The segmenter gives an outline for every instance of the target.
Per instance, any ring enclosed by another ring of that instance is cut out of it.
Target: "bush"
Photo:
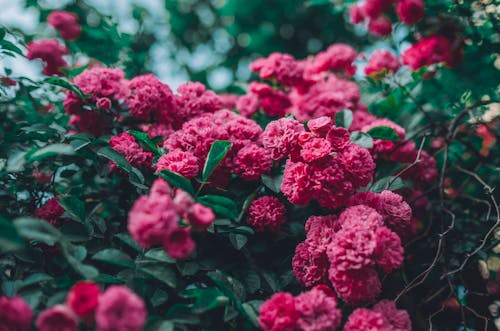
[[[237,71],[235,63],[248,63],[253,76],[249,84],[237,83],[217,93],[206,87],[208,70],[192,74],[203,82],[187,82],[174,89],[148,72],[147,62],[155,37],[145,29],[134,35],[120,33],[115,23],[80,1],[59,12],[36,6],[49,26],[43,39],[6,28],[0,29],[0,52],[5,64],[0,81],[0,179],[1,187],[0,242],[0,330],[236,330],[476,330],[497,327],[499,207],[494,185],[498,182],[499,103],[496,76],[498,56],[490,54],[498,42],[492,34],[497,23],[491,12],[492,4],[401,0],[396,3],[377,0],[345,4],[317,1],[286,3],[284,24],[300,27],[296,40],[257,29],[251,12],[265,12],[267,19],[282,19],[276,7],[263,2],[260,7],[234,0],[222,4],[169,2],[172,44],[191,49],[222,29],[236,38],[250,26],[252,39],[261,41],[246,48],[232,44],[225,55],[235,55],[219,66]],[[312,39],[319,17],[343,37],[334,39],[327,30],[321,36],[323,42],[332,44],[310,54],[294,46]],[[44,64],[38,77],[19,76],[7,64],[25,59]],[[202,6],[216,17],[209,29],[199,19]],[[224,17],[236,17],[229,25]],[[140,7],[134,11],[141,22]],[[266,55],[254,58],[255,51]]]

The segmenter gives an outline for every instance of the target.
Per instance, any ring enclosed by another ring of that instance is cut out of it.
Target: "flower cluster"
[[[415,24],[424,17],[425,4],[423,0],[366,0],[361,4],[356,4],[350,8],[350,19],[353,24],[357,24],[367,22],[368,26],[368,31],[374,35],[384,37],[390,35],[392,31],[392,23],[389,17],[391,8],[395,5],[395,9],[398,19],[403,23],[409,25]]]
[[[442,35],[433,35],[421,39],[405,51],[402,56],[402,62],[413,70],[417,70],[423,67],[442,62],[451,67],[456,66],[460,59],[460,54],[456,51],[454,49],[452,40]]]
[[[81,27],[78,22],[78,17],[76,14],[62,10],[57,10],[50,13],[47,18],[47,23],[56,29],[60,34],[63,39],[70,41],[74,40],[79,38],[81,33]]]
[[[43,74],[48,76],[57,75],[63,75],[61,68],[67,67],[67,63],[64,59],[63,56],[68,54],[68,50],[67,47],[61,44],[55,39],[46,39],[48,40],[32,41],[27,45],[27,52],[26,57],[30,60],[39,59],[43,61],[44,65]]]
[[[383,300],[374,305],[372,309],[363,308],[359,308],[353,311],[349,317],[344,327],[344,331],[411,331],[411,322],[408,313],[403,310],[398,310],[394,302],[389,300]]]
[[[342,317],[341,311],[337,306],[337,300],[334,293],[326,286],[320,285],[295,297],[289,293],[281,292],[274,295],[260,306],[259,325],[265,331],[328,331],[337,329],[340,325]]]
[[[344,128],[334,126],[332,120],[328,117],[320,117],[307,122],[307,132],[301,123],[291,118],[283,118],[269,123],[262,136],[263,145],[269,152],[272,158],[276,161],[289,157],[286,162],[281,190],[292,204],[304,205],[312,200],[316,200],[323,206],[329,208],[337,208],[345,205],[350,196],[357,188],[367,185],[371,180],[375,165],[368,150],[353,143],[349,140],[349,132]]]
[[[251,225],[255,230],[257,232],[261,232],[267,229],[273,232],[277,232],[286,221],[286,208],[280,201],[278,198],[270,196],[264,196],[252,201],[248,209],[247,223]]]
[[[399,267],[403,260],[403,250],[399,236],[388,227],[390,217],[385,217],[374,209],[364,205],[357,205],[345,209],[338,217],[333,216],[310,217],[306,224],[307,239],[297,246],[292,266],[295,274],[301,284],[308,286],[325,283],[328,279],[340,298],[347,303],[356,305],[368,302],[373,302],[380,293],[381,287],[378,271],[389,272]]]
[[[132,236],[142,247],[147,248],[156,245],[162,245],[167,253],[173,258],[180,259],[188,257],[195,248],[195,244],[191,237],[191,230],[195,230],[204,231],[213,221],[215,216],[211,209],[193,201],[193,199],[185,192],[179,189],[174,192],[167,183],[162,179],[157,179],[154,183],[148,196],[144,195],[138,198],[134,204],[128,215],[128,229]]]
[[[48,200],[44,205],[36,209],[34,213],[35,217],[45,220],[52,225],[57,227],[61,225],[63,219],[61,218],[65,211],[60,205],[57,197],[53,197]]]

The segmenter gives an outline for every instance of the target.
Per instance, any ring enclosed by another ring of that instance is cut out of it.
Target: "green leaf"
[[[202,181],[205,182],[207,181],[215,169],[220,163],[229,151],[232,145],[231,141],[218,140],[214,141],[209,151],[202,173]]]
[[[1,48],[11,51],[19,55],[23,56],[23,54],[20,48],[19,48],[14,44],[11,42],[7,40],[4,39],[0,41],[0,44]]]
[[[359,131],[355,131],[350,133],[350,141],[362,147],[367,148],[372,148],[373,146],[373,140],[371,136],[366,133]]]
[[[399,140],[399,137],[397,133],[391,127],[385,126],[380,126],[372,128],[368,132],[368,134],[374,139],[379,139],[384,140],[395,141]]]
[[[255,327],[259,327],[258,317],[259,313],[260,307],[263,301],[259,300],[253,300],[245,303],[244,302],[242,306],[245,312],[245,313],[250,321]]]
[[[218,215],[232,219],[236,219],[238,216],[237,206],[235,202],[231,199],[223,196],[211,195],[206,195],[197,198],[197,201],[204,205],[210,207]]]
[[[168,297],[169,297],[167,292],[161,289],[157,289],[154,293],[150,300],[153,307],[157,307],[168,301]]]
[[[39,149],[34,150],[30,152],[26,155],[26,161],[31,162],[43,159],[47,157],[61,155],[74,155],[75,151],[73,147],[69,144],[58,143],[43,147]]]
[[[41,242],[51,246],[60,241],[62,237],[60,231],[53,226],[48,222],[44,220],[37,219],[29,217],[22,217],[14,220],[14,224],[20,236],[24,237],[25,239],[29,239]]]
[[[121,169],[127,172],[129,174],[132,169],[132,167],[125,157],[120,153],[112,148],[108,146],[106,146],[99,149],[96,154],[105,158],[113,162]]]
[[[54,77],[49,77],[43,81],[49,84],[62,87],[67,89],[78,95],[82,100],[91,96],[91,94],[88,95],[83,93],[80,89],[80,88],[75,85],[72,84],[66,80],[62,78]]]
[[[159,175],[161,177],[168,181],[170,184],[183,190],[192,195],[194,195],[195,194],[194,189],[191,183],[188,179],[177,173],[166,170],[162,170]]]
[[[345,109],[335,114],[335,125],[338,127],[342,127],[348,129],[349,129],[352,123],[353,119],[353,114],[351,110]]]
[[[273,177],[272,177],[268,175],[261,175],[261,177],[263,184],[271,190],[276,193],[280,192],[281,185],[283,178],[283,176],[284,175],[280,174]]]
[[[192,307],[194,312],[198,314],[201,314],[214,309],[224,306],[229,302],[229,298],[224,295],[218,288],[212,287],[210,288],[197,288],[186,290],[183,294],[190,298],[194,298],[195,301]]]
[[[68,216],[72,219],[77,221],[81,223],[85,223],[86,216],[85,203],[81,200],[73,196],[58,196],[58,203],[65,209]]]
[[[176,260],[168,256],[163,249],[164,248],[154,248],[147,251],[144,256],[151,259],[163,262],[170,263],[174,263],[177,261]]]
[[[142,143],[142,144],[156,156],[160,156],[161,154],[160,150],[159,149],[154,142],[150,139],[148,134],[140,131],[134,130],[130,130],[129,133],[135,137],[135,139]]]
[[[400,177],[389,176],[381,179],[376,182],[370,187],[370,191],[372,192],[379,193],[385,190],[395,191],[396,190],[403,188],[407,186],[404,182]]]
[[[133,259],[129,256],[123,252],[117,249],[111,248],[105,249],[100,251],[93,255],[92,259],[95,260],[123,267],[130,268],[134,268],[135,266]]]
[[[5,252],[13,250],[23,249],[25,244],[21,236],[17,232],[16,228],[12,222],[0,216],[0,252]]]
[[[248,240],[247,236],[243,235],[244,234],[230,233],[229,236],[230,241],[233,246],[238,250],[239,250],[244,247]]]
[[[327,5],[331,5],[332,3],[332,1],[330,0],[309,0],[305,3],[306,7],[313,7]]]
[[[150,265],[142,267],[139,270],[166,284],[168,287],[175,288],[177,284],[177,279],[174,271],[170,267],[162,265]]]

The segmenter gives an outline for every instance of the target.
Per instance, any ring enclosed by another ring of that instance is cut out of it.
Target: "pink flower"
[[[222,108],[222,99],[212,91],[207,90],[203,84],[196,82],[188,82],[181,85],[177,90],[177,94],[175,97],[176,113],[175,111],[176,122],[174,122],[175,126],[178,127],[183,123],[192,118],[203,113],[212,113]]]
[[[248,210],[247,223],[251,225],[255,230],[257,232],[262,232],[267,229],[273,232],[277,232],[286,221],[286,208],[280,201],[278,198],[270,196],[264,196],[252,201]]]
[[[326,116],[322,116],[309,120],[307,123],[307,127],[310,131],[312,133],[316,135],[321,137],[325,137],[329,130],[332,128],[333,124],[331,117]]]
[[[67,296],[67,304],[75,314],[82,318],[87,318],[91,317],[94,313],[98,305],[100,292],[100,289],[98,285],[90,281],[82,281],[75,284],[70,290]]]
[[[354,5],[350,8],[349,13],[351,23],[356,24],[358,24],[362,22],[366,19],[366,16],[365,11],[363,7],[359,5]]]
[[[101,135],[110,131],[111,123],[111,118],[103,113],[89,110],[77,115],[72,115],[69,120],[68,124],[76,127],[79,132],[88,132],[97,137],[101,136]]]
[[[380,227],[375,234],[377,238],[377,245],[375,255],[376,263],[383,271],[388,273],[398,268],[402,265],[403,259],[403,255],[404,251],[401,245],[401,240],[398,235],[390,230],[386,227]]]
[[[397,58],[390,52],[386,50],[378,50],[373,53],[368,62],[365,68],[365,74],[377,78],[382,77],[387,73],[392,73],[396,72],[399,68],[399,63]]]
[[[359,88],[354,82],[337,78],[333,75],[328,75],[326,79],[321,79],[309,88],[307,91],[301,92],[293,90],[290,94],[290,98],[292,102],[292,106],[289,111],[300,121],[306,121],[323,116],[334,117],[335,113],[345,109],[356,109],[358,103],[360,99],[360,92]]]
[[[338,151],[343,149],[350,145],[350,135],[348,131],[344,128],[342,127],[332,127],[328,132],[326,136],[326,140],[330,143],[334,150]]]
[[[160,137],[164,139],[168,138],[174,131],[171,126],[172,125],[166,124],[152,123],[154,124],[145,124],[139,125],[139,127],[143,132],[147,133],[150,139],[157,138],[155,137]]]
[[[224,94],[219,94],[220,99],[221,97],[222,104],[222,108],[224,108],[230,110],[234,110],[236,107],[236,103],[240,96],[236,94],[226,93],[222,93]]]
[[[81,27],[78,22],[78,17],[76,14],[62,10],[52,11],[48,16],[47,19],[48,24],[52,26],[60,33],[62,38],[69,41],[73,40],[78,39],[81,33]]]
[[[169,195],[161,193],[153,193],[148,196],[142,196],[137,199],[128,214],[128,229],[133,238],[143,247],[146,248],[162,243],[165,235],[176,227],[179,217],[176,209]],[[163,179],[158,179],[155,183],[159,181],[163,181]]]
[[[291,331],[295,330],[297,321],[299,317],[299,312],[296,310],[294,297],[289,293],[283,292],[275,294],[261,305],[259,317],[259,326],[265,331]]]
[[[329,331],[337,329],[340,325],[342,317],[340,309],[337,308],[337,300],[333,292],[327,287],[321,285],[299,295],[295,299],[295,306],[300,315],[297,321],[297,330],[306,331]]]
[[[267,150],[253,143],[246,146],[239,150],[234,159],[234,163],[235,171],[242,179],[249,181],[255,180],[259,179],[261,175],[267,173],[271,170],[272,164],[272,160]]]
[[[40,313],[36,321],[36,326],[39,331],[76,331],[78,328],[78,318],[76,314],[68,307],[64,305],[59,304],[47,309]]]
[[[33,316],[32,310],[28,304],[20,297],[7,298],[5,295],[0,298],[0,331],[10,331],[14,330],[21,331],[29,331],[31,328],[31,324]]]
[[[266,58],[261,58],[255,61],[250,64],[250,69],[258,74],[263,79],[276,79],[277,82],[287,86],[295,86],[304,84],[303,73],[304,68],[296,61],[294,57],[288,54],[278,53],[273,53]]]
[[[435,158],[427,153],[426,151],[422,151],[420,157],[420,161],[414,166],[402,174],[402,177],[406,179],[410,179],[414,182],[420,187],[426,187],[435,181],[438,177],[438,172]]]
[[[33,41],[29,42],[27,46],[28,54],[27,52],[26,56],[29,60],[38,59],[42,60],[45,65],[43,71],[44,74],[48,76],[56,75],[59,76],[63,74],[61,68],[68,66],[66,62],[63,58],[63,55],[68,55],[68,50],[65,46],[60,44],[57,40],[53,39],[47,39],[49,40]]]
[[[281,192],[286,196],[291,203],[298,205],[306,205],[312,198],[312,192],[311,169],[307,164],[300,162],[295,163],[289,160],[287,160],[285,167],[281,188]]]
[[[184,259],[188,257],[192,252],[195,248],[195,244],[191,237],[189,228],[183,227],[178,227],[168,232],[163,242],[163,246],[165,250],[168,255],[175,259]]]
[[[325,254],[318,253],[313,250],[308,241],[297,244],[295,251],[295,254],[292,260],[292,268],[295,276],[300,284],[307,287],[326,282],[329,263]]]
[[[147,314],[143,300],[128,288],[124,286],[111,286],[101,295],[96,313],[96,319],[97,331],[141,331],[146,321]]]
[[[380,15],[380,16],[371,19],[368,25],[368,29],[371,34],[381,37],[385,37],[390,35],[392,31],[392,25],[390,19],[388,18],[384,15]]]
[[[287,111],[291,104],[287,94],[280,90],[273,89],[272,87],[266,84],[257,82],[252,82],[249,86],[250,92],[258,96],[262,110],[266,114],[271,117],[281,117],[285,115]]]
[[[194,203],[190,208],[187,214],[187,218],[189,222],[193,229],[197,230],[202,231],[206,230],[213,222],[215,218],[215,214],[213,213],[212,209],[203,205],[198,203]]]
[[[382,314],[392,327],[391,331],[411,331],[411,321],[409,316],[407,312],[403,310],[398,310],[396,306],[394,301],[386,300],[382,300],[373,306],[373,311],[377,312]]]
[[[447,65],[452,67],[458,63],[458,56],[453,53],[451,41],[445,37],[440,35],[434,35],[422,39],[405,51],[402,56],[402,62],[413,70],[417,70],[424,66],[428,66],[432,64],[443,62]]]
[[[349,178],[356,187],[360,187],[368,185],[372,179],[373,173],[375,169],[375,164],[368,150],[359,146],[359,145],[351,143],[339,153],[338,157],[343,167],[346,171],[349,177]]]
[[[366,0],[363,9],[366,14],[367,15],[371,18],[375,18],[379,16],[384,12],[390,9],[391,5],[393,4],[394,0]]]
[[[241,114],[242,115],[249,118],[251,117],[258,111],[260,103],[259,104],[259,99],[257,95],[252,93],[249,93],[239,97],[236,102],[236,108]]]
[[[112,100],[120,100],[125,98],[128,93],[128,85],[124,77],[124,72],[119,69],[115,69],[100,67],[91,67],[93,68],[87,69],[77,76],[75,77],[74,82],[82,91],[83,93],[93,95],[89,98],[94,101],[96,101],[100,98],[106,97]],[[76,97],[77,101],[79,99],[76,95],[71,92],[66,96]],[[65,104],[65,109],[67,113],[75,113],[68,109]]]
[[[64,208],[59,205],[57,197],[52,197],[42,206],[35,210],[34,215],[37,219],[38,218],[45,220],[51,224],[57,227],[61,225],[61,218],[65,211]]]
[[[112,136],[109,142],[110,146],[115,150],[122,154],[132,166],[140,168],[142,167],[146,168],[151,167],[153,156],[152,152],[147,152],[142,149],[131,134],[127,133],[122,133],[116,136]],[[111,163],[112,170],[116,169],[117,165],[115,163]]]
[[[348,304],[353,305],[358,305],[366,303],[373,302],[380,293],[381,291],[381,283],[378,274],[373,268],[369,267],[362,269],[356,269],[345,271],[338,270],[333,267],[329,268],[329,279],[339,297]]]
[[[353,75],[356,69],[353,63],[357,56],[356,52],[351,46],[344,44],[338,43],[330,46],[326,51],[318,53],[315,57],[312,64],[308,69],[313,73],[318,73],[332,70],[335,71],[345,71],[349,75]]]
[[[266,127],[262,135],[262,145],[270,152],[272,160],[278,160],[283,159],[298,148],[298,143],[297,139],[299,134],[305,130],[302,124],[292,118],[288,117],[270,122]]]
[[[353,311],[349,317],[344,327],[344,331],[391,331],[393,330],[390,325],[381,313],[368,309],[360,308]]]
[[[414,24],[421,20],[423,18],[424,14],[425,3],[421,0],[400,0],[396,7],[396,12],[398,16],[400,21],[404,23],[409,25]]]
[[[183,151],[178,149],[175,149],[161,156],[158,160],[156,164],[156,172],[159,172],[163,170],[168,170],[179,174],[189,179],[194,178],[198,173],[199,169],[198,160],[195,156],[188,152]]]
[[[103,110],[110,110],[112,106],[112,103],[110,99],[106,97],[102,97],[104,98],[98,98],[96,104],[97,108]]]
[[[353,121],[350,128],[348,128],[352,131],[360,131],[365,125],[369,124],[373,121],[376,120],[376,117],[366,111],[362,110],[357,110],[353,112]]]
[[[312,138],[302,145],[302,148],[300,152],[301,157],[303,158],[305,162],[311,162],[320,160],[324,158],[330,154],[332,147],[329,141],[323,138]]]
[[[149,75],[138,76],[129,81],[130,94],[126,100],[131,116],[137,120],[158,122],[164,124],[173,122],[176,114],[176,110],[174,102],[174,96],[168,85],[162,83],[153,74],[147,74]]]

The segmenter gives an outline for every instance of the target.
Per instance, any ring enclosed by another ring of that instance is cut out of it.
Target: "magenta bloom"
[[[398,310],[396,306],[394,301],[386,300],[382,300],[373,306],[373,311],[381,313],[389,323],[392,327],[392,331],[411,331],[411,322],[410,318],[408,314],[405,310]]]
[[[368,309],[360,308],[353,311],[349,317],[347,322],[344,327],[344,331],[392,331],[393,329],[381,313]]]
[[[424,66],[427,66],[438,63],[443,62],[447,65],[452,67],[456,65],[458,61],[458,57],[452,52],[452,44],[450,40],[443,36],[439,35],[436,35],[428,37],[422,39],[405,51],[402,56],[402,62],[413,70],[417,70]]]
[[[40,313],[36,321],[36,326],[39,331],[76,331],[78,328],[78,316],[68,307],[64,305],[59,304],[47,309]]]
[[[47,23],[55,28],[60,34],[62,38],[69,41],[73,40],[78,39],[81,33],[81,27],[78,21],[78,16],[74,13],[69,12],[62,10],[57,10],[50,13],[47,18]]]
[[[190,208],[187,214],[188,214],[187,219],[188,217],[189,222],[193,229],[202,231],[207,229],[213,222],[215,218],[215,215],[211,208],[205,206],[199,203],[194,203]]]
[[[262,135],[262,144],[270,153],[273,160],[279,160],[289,155],[298,148],[298,135],[305,130],[302,124],[296,120],[289,118],[282,118],[278,120],[270,122],[266,127]]]
[[[96,313],[96,319],[97,331],[141,331],[146,321],[147,314],[143,300],[128,288],[124,286],[111,286],[101,295]]]
[[[272,160],[267,150],[257,145],[252,143],[242,148],[236,155],[234,159],[234,163],[235,171],[242,179],[249,181],[255,180],[259,179],[261,175],[267,173],[271,170],[272,164]]]
[[[383,15],[378,16],[378,17],[371,19],[368,25],[368,29],[371,34],[381,37],[386,37],[390,35],[392,31],[392,25],[390,19]]]
[[[251,63],[250,69],[258,74],[263,79],[275,79],[280,83],[287,86],[296,86],[304,84],[303,75],[304,68],[300,64],[294,57],[288,54],[278,53],[273,53],[266,58],[261,58]]]
[[[30,331],[33,315],[33,313],[31,308],[22,298],[18,297],[9,298],[3,295],[0,299],[0,331],[10,331],[14,330],[21,331]]]
[[[165,237],[163,242],[163,246],[165,250],[168,255],[175,259],[184,259],[188,257],[192,252],[195,248],[195,244],[191,237],[189,228],[181,227],[177,227],[168,232]]]
[[[296,308],[295,303],[295,298],[289,293],[281,292],[275,294],[261,305],[259,317],[259,326],[265,331],[294,331],[299,317],[299,313]]]
[[[153,156],[152,152],[144,151],[140,145],[136,142],[135,137],[128,133],[122,133],[118,135],[111,137],[109,143],[112,148],[122,154],[133,167],[144,168],[151,167]],[[116,169],[116,163],[111,163],[112,170]]]
[[[44,205],[35,210],[34,216],[38,218],[43,219],[55,226],[61,226],[61,216],[64,214],[65,210],[59,205],[57,196],[47,200],[47,201]]]
[[[275,89],[269,85],[263,83],[255,82],[251,82],[249,88],[250,92],[258,96],[260,102],[260,106],[263,112],[269,116],[274,117],[282,117],[287,113],[288,109],[291,105],[291,103],[287,94],[280,90]]]
[[[327,331],[336,330],[340,325],[342,317],[341,310],[337,308],[337,300],[333,292],[327,287],[327,286],[322,285],[314,287],[310,290],[299,295],[295,299],[295,306],[300,315],[297,321],[297,329],[303,331]]]
[[[57,40],[53,39],[47,39],[49,40],[31,41],[27,46],[28,53],[27,51],[26,57],[30,60],[39,59],[43,61],[45,65],[43,71],[44,74],[48,76],[56,75],[59,76],[63,74],[61,68],[68,66],[66,62],[63,58],[63,55],[68,55],[68,50],[65,46],[60,44]]]
[[[196,82],[188,82],[181,85],[177,90],[177,95],[175,95],[175,120],[174,125],[179,128],[181,124],[194,117],[203,113],[212,113],[222,108],[223,104],[221,98],[212,91],[206,89],[206,88],[203,84]]]
[[[351,46],[344,44],[338,43],[340,44],[333,44],[325,51],[318,53],[315,57],[312,64],[308,69],[313,73],[318,73],[332,70],[333,71],[345,71],[349,75],[353,75],[356,69],[353,63],[357,56],[356,52]]]
[[[400,0],[397,4],[396,8],[396,12],[400,21],[404,23],[409,25],[414,24],[421,20],[423,18],[425,9],[425,3],[421,0]]]
[[[392,73],[396,72],[399,68],[399,64],[398,60],[390,51],[384,50],[378,50],[373,53],[368,62],[365,68],[365,74],[369,76],[375,77],[379,77],[385,73]]]
[[[257,199],[253,200],[248,210],[247,224],[248,223],[254,228],[256,232],[261,232],[267,229],[273,232],[277,232],[286,221],[286,209],[285,207],[278,198],[270,196],[264,196]]]
[[[158,160],[156,164],[156,172],[159,172],[163,170],[168,170],[179,174],[189,179],[195,177],[198,173],[199,167],[198,163],[198,159],[190,153],[177,149],[161,156]]]

